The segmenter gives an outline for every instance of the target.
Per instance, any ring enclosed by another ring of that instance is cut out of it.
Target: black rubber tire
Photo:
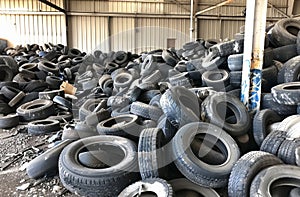
[[[0,67],[0,74],[1,72],[0,82],[9,81],[11,81],[13,79],[13,75],[14,76],[12,71],[8,66],[4,65],[1,64]]]
[[[274,99],[271,93],[266,93],[268,94],[262,94],[262,109],[270,109],[276,112],[279,116],[284,117],[286,117],[297,113],[297,106],[290,105],[286,105],[280,104],[274,100]]]
[[[108,119],[112,116],[111,115],[110,111],[103,109],[100,110],[96,112],[93,112],[90,114],[86,116],[85,121],[87,125],[91,126],[95,126],[100,122],[104,120]]]
[[[272,110],[268,109],[263,109],[265,110],[261,110],[256,113],[253,120],[253,134],[256,144],[260,147],[264,139],[265,139],[268,134],[268,132],[267,127],[271,124],[276,122],[280,122],[282,120],[280,116],[278,116],[278,114]]]
[[[6,129],[14,127],[18,125],[19,123],[19,116],[16,114],[7,114],[9,115],[1,116],[0,119],[0,129]]]
[[[121,115],[104,120],[100,122],[97,126],[97,131],[99,134],[112,135],[120,136],[125,137],[129,137],[135,139],[139,137],[141,131],[141,127],[137,124],[138,117],[136,115],[130,114],[124,114],[126,115]]]
[[[244,40],[242,39],[240,40],[236,40],[225,42],[220,43],[215,45],[209,49],[210,53],[212,51],[216,51],[220,57],[226,57],[233,54],[238,54],[243,53],[244,45]]]
[[[144,77],[142,80],[143,83],[155,84],[161,81],[162,77],[162,75],[160,71],[161,70],[157,70],[155,71],[151,74]]]
[[[174,196],[183,196],[192,197],[196,196],[213,197],[220,197],[220,196],[214,189],[205,187],[202,187],[184,178],[179,178],[181,179],[174,179],[170,181],[169,182],[173,188]],[[187,194],[186,192],[192,192],[191,194]],[[195,195],[192,195],[193,194]]]
[[[220,93],[222,92],[210,95],[202,102],[201,107],[201,117],[203,121],[209,122],[218,126],[222,128],[232,136],[239,136],[243,135],[247,133],[251,125],[250,117],[248,112],[246,108],[242,102],[236,97],[227,93]],[[237,120],[235,124],[231,124],[226,122],[227,112],[232,112],[236,119]]]
[[[234,55],[230,55],[227,60],[229,70],[232,71],[242,71],[243,61],[243,54],[232,54]]]
[[[133,76],[129,73],[123,72],[125,73],[121,73],[115,76],[113,80],[114,80],[114,87],[117,88],[122,88],[129,87],[133,80]]]
[[[150,178],[153,178],[164,177],[164,174],[165,170],[163,167],[167,165],[165,164],[164,163],[164,155],[162,147],[163,143],[163,133],[161,129],[157,128],[147,128],[142,130],[140,136],[138,144],[138,158],[139,168],[140,174],[143,180]]]
[[[295,44],[290,44],[292,45],[288,45],[276,48],[273,49],[273,59],[281,62],[285,62],[294,57],[298,55],[297,52],[297,45]]]
[[[278,85],[272,88],[271,91],[273,97],[279,104],[290,105],[296,105],[300,104],[300,82],[289,82],[291,83],[286,83]]]
[[[33,80],[31,81],[24,87],[23,92],[27,93],[34,92],[40,92],[45,90],[46,88],[47,90],[48,85],[47,87],[47,83],[42,80]]]
[[[173,190],[170,184],[166,181],[162,179],[157,178],[153,178],[151,179],[150,179],[139,181],[130,185],[121,192],[118,196],[119,197],[124,197],[143,196],[154,195],[158,197],[173,197]]]
[[[53,76],[47,76],[46,79],[46,83],[47,83],[49,88],[53,90],[55,90],[59,89],[61,84],[63,83],[63,79],[59,78],[61,77]]]
[[[284,188],[284,186],[286,186],[290,188],[300,187],[300,168],[297,166],[285,165],[281,164],[283,165],[276,165],[265,169],[258,173],[254,179],[251,184],[250,191],[250,197],[256,197],[259,195],[265,197],[269,197],[274,196],[270,193],[274,193],[271,191],[276,189],[276,187],[271,188],[270,186],[276,185],[275,182],[280,182],[279,185],[280,188]],[[278,196],[283,196],[289,194],[284,190],[283,189],[283,193]]]
[[[138,100],[145,103],[149,103],[149,105],[155,106],[158,107],[160,107],[159,101],[160,101],[161,94],[159,90],[148,90],[150,91],[146,91],[142,93],[141,94],[138,98]],[[154,99],[152,103],[152,104],[150,104],[151,101],[155,96],[156,98],[155,102]],[[157,103],[155,105],[151,105],[153,104],[153,102]]]
[[[266,137],[261,145],[260,150],[263,151],[270,153],[274,155],[277,155],[280,145],[286,140],[287,136],[286,132],[284,131],[276,131],[272,132]]]
[[[59,69],[57,65],[58,64],[55,64],[51,62],[46,61],[42,61],[38,63],[38,69],[45,72],[50,72],[54,74],[54,75],[58,75],[59,73]]]
[[[167,64],[173,67],[176,66],[176,65],[178,62],[179,61],[177,56],[171,51],[167,49],[168,50],[163,50],[162,55],[162,57]]]
[[[220,69],[218,70],[208,71],[204,72],[202,76],[202,80],[208,87],[212,87],[217,91],[223,89],[229,84],[229,74],[226,70]]]
[[[100,197],[117,196],[125,187],[139,179],[138,173],[136,173],[137,167],[137,163],[136,146],[132,141],[118,136],[94,136],[75,141],[64,148],[59,158],[59,173],[60,179],[65,188],[66,188],[73,193],[84,196],[96,196]],[[117,149],[118,151],[123,153],[123,159],[118,163],[112,166],[109,166],[105,168],[99,168],[95,169],[86,167],[79,162],[77,158],[79,153],[86,148],[88,148],[88,150],[93,147],[92,145],[100,147],[106,147],[108,154],[113,149]]]
[[[68,51],[68,56],[71,58],[77,57],[81,55],[82,54],[80,50],[74,48],[70,48]]]
[[[184,126],[180,129],[175,136],[172,141],[172,147],[174,160],[175,164],[181,173],[187,178],[193,182],[201,186],[216,188],[220,188],[226,186],[228,179],[228,177],[235,162],[239,159],[240,155],[239,149],[236,143],[231,136],[221,129],[211,124],[207,123],[200,122],[196,123],[191,123]],[[210,165],[198,159],[192,151],[190,146],[192,141],[195,136],[200,134],[205,135],[205,138],[211,138],[213,142],[218,142],[226,147],[223,154],[227,154],[227,158],[225,162],[219,165]]]
[[[114,62],[120,65],[120,66],[127,62],[129,58],[129,54],[127,52],[123,51],[117,51],[114,55]]]
[[[300,139],[298,138],[296,139],[287,139],[283,142],[282,143],[279,148],[277,155],[279,158],[287,164],[296,165],[296,150],[299,146],[300,148]]]
[[[231,71],[230,74],[230,84],[234,87],[240,88],[241,87],[242,75],[242,71]]]
[[[18,72],[18,65],[16,61],[10,56],[2,56],[1,54],[0,59],[0,63],[1,65],[5,64],[12,72],[13,74],[17,74]]]
[[[258,173],[264,169],[274,165],[283,164],[283,162],[278,158],[276,156],[269,153],[264,152],[260,151],[252,151],[242,156],[235,164],[231,172],[229,180],[228,189],[228,197],[248,197],[249,195],[251,182]]]
[[[51,119],[45,119],[43,120],[36,120],[31,122],[27,125],[28,131],[28,133],[34,135],[38,135],[45,134],[58,131],[61,129],[60,124],[61,123],[57,120]]]
[[[209,53],[204,57],[202,62],[201,67],[206,70],[213,70],[218,69],[225,61],[226,63],[226,58],[224,57],[217,56],[216,53],[212,52]]]
[[[200,113],[199,101],[197,97],[194,93],[187,89],[183,87],[177,86],[178,87],[173,87],[167,90],[162,96],[160,100],[160,104],[162,108],[163,111],[167,117],[170,122],[176,127],[180,127],[188,123],[193,122],[199,121]]]
[[[11,86],[5,86],[1,88],[1,92],[9,101],[13,99],[21,90],[20,90],[17,88],[15,88]]]
[[[79,117],[80,121],[84,121],[88,115],[92,114],[93,111],[99,106],[100,110],[102,108],[108,107],[106,105],[106,100],[100,99],[87,99],[81,107],[80,105],[79,112]]]
[[[57,145],[38,156],[29,162],[27,167],[26,168],[26,172],[29,178],[36,179],[42,178],[45,176],[49,177],[52,176],[56,175],[58,172],[58,164],[59,156],[63,149],[74,140],[64,140]]]
[[[59,96],[55,96],[53,99],[53,102],[57,104],[67,108],[69,111],[72,111],[72,102],[63,97]]]
[[[287,19],[282,19],[277,22],[272,30],[272,37],[273,37],[275,42],[280,46],[283,46],[292,44],[296,44],[297,36],[298,33],[300,29],[300,24],[299,20],[290,18],[285,18]]]
[[[153,55],[147,55],[143,62],[141,66],[141,76],[146,76],[150,74],[156,70],[157,68],[157,63],[156,63],[154,58]]]
[[[48,100],[38,99],[36,100],[35,100],[25,103],[18,107],[16,111],[19,116],[21,121],[29,121],[41,119],[44,119],[54,114],[55,112],[54,106],[52,101]],[[25,96],[24,100],[26,98]]]
[[[157,125],[157,127],[162,129],[163,131],[164,136],[166,144],[167,143],[175,136],[175,135],[178,129],[174,126],[171,123],[168,119],[167,117],[163,118]]]
[[[131,104],[130,111],[131,113],[147,119],[150,119],[156,121],[160,118],[163,113],[161,109],[157,107],[153,106],[137,101]]]
[[[216,39],[207,39],[204,43],[205,48],[208,49],[213,46],[219,43],[220,42]]]
[[[278,76],[278,82],[279,84],[284,83],[299,81],[300,67],[300,56],[295,56],[297,57],[292,58],[283,64],[283,66],[281,70],[279,71]]]
[[[57,113],[57,114],[53,116],[50,116],[46,119],[50,119],[57,120],[61,123],[64,123],[72,121],[73,117],[73,113],[64,111],[60,112]]]

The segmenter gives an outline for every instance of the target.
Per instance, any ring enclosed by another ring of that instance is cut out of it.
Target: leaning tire
[[[209,122],[218,126],[222,128],[232,136],[239,136],[243,135],[247,133],[251,125],[249,113],[241,101],[236,97],[232,95],[225,93],[216,93],[209,96],[202,102],[201,107],[201,112],[202,110],[201,117],[203,121]],[[226,113],[231,111],[236,118],[236,124],[231,124],[226,121]]]
[[[255,177],[251,184],[250,193],[250,197],[257,197],[261,196],[265,197],[269,197],[274,196],[271,194],[273,189],[274,191],[276,187],[272,187],[272,189],[270,186],[276,185],[276,182],[280,182],[278,186],[282,188],[285,186],[292,187],[290,188],[296,187],[300,188],[300,168],[296,166],[286,165],[276,165],[263,170]],[[285,196],[286,194],[285,192],[280,195],[279,193],[279,196]]]
[[[54,105],[53,107],[53,102],[49,100],[38,99],[38,100],[31,101],[21,105],[21,106],[17,108],[17,114],[20,116],[20,120],[23,121],[29,121],[41,119],[44,119],[54,114],[55,112]]]
[[[174,160],[175,164],[181,173],[187,178],[193,182],[201,186],[216,188],[220,188],[226,186],[228,179],[230,173],[233,166],[238,159],[240,155],[238,147],[236,143],[231,136],[221,129],[211,124],[207,123],[202,123],[191,123],[184,126],[179,130],[175,136],[172,141],[172,147]],[[201,136],[205,136],[203,140],[211,140],[215,142],[221,142],[216,144],[218,147],[224,154],[228,153],[226,161],[224,163],[217,165],[211,165],[200,160],[192,151],[190,146],[193,140],[197,135]]]
[[[136,145],[131,141],[122,137],[112,136],[95,136],[82,139],[69,144],[62,152],[59,159],[59,175],[62,183],[69,191],[85,196],[93,196],[104,197],[117,196],[124,188],[138,179],[138,174],[136,173],[137,167]],[[112,149],[123,155],[123,157],[113,165],[96,169],[87,167],[81,164],[77,159],[80,152],[87,148],[92,148],[93,146],[106,149],[109,154]]]
[[[289,18],[287,19],[283,19],[278,21],[275,25],[272,31],[272,36],[277,44],[280,46],[283,46],[292,44],[296,44],[297,36],[298,32],[300,28],[300,21],[295,19],[291,19]]]
[[[273,155],[272,154],[260,151],[253,151],[246,154],[239,159],[234,166],[230,175],[228,187],[228,197],[247,197],[249,196],[250,186],[252,181],[256,175],[258,173],[262,170],[266,168],[275,165],[284,163],[280,160],[280,159]]]
[[[290,105],[296,105],[300,104],[300,82],[292,82],[290,83],[286,83],[278,85],[272,88],[271,92],[274,98],[279,104]]]

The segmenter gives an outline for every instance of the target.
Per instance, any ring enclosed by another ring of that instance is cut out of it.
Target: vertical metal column
[[[248,109],[249,107],[249,98],[250,78],[250,73],[252,57],[252,48],[253,40],[255,12],[255,5],[257,0],[247,0],[246,11],[245,31],[244,40],[244,44],[243,65],[242,75],[241,92],[241,100]]]
[[[193,35],[194,27],[193,29],[194,21],[194,0],[190,0],[190,41],[193,41]]]
[[[251,14],[253,10],[249,10],[248,3],[251,9],[253,9],[252,4],[254,0],[247,0],[246,22],[245,33],[245,47],[243,65],[242,88],[241,99],[248,108],[249,112],[250,111],[256,112],[260,108],[261,94],[261,85],[264,48],[265,36],[266,21],[267,13],[267,6],[268,0],[255,0],[254,17]],[[248,39],[251,39],[251,32],[253,40],[251,45]],[[250,28],[252,22],[254,26],[252,30]],[[251,48],[251,52],[249,55],[249,48]],[[251,22],[250,20],[254,20]],[[250,15],[249,17],[248,12]]]

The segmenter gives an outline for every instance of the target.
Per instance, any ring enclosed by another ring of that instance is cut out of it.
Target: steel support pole
[[[263,62],[264,47],[265,37],[265,33],[267,14],[267,10],[268,0],[257,0],[255,1],[251,0],[247,0],[246,22],[245,31],[245,43],[244,54],[243,67],[242,84],[241,101],[245,104],[249,111],[255,112],[260,109],[261,93],[262,72]],[[253,9],[253,3],[255,4]]]
[[[194,0],[190,0],[190,41],[193,41],[193,35],[194,27],[193,29],[194,21]]]
[[[250,78],[250,73],[252,57],[252,52],[254,28],[255,11],[255,7],[256,1],[260,1],[258,0],[247,0],[246,11],[245,31],[244,40],[244,45],[243,66],[242,74],[241,93],[241,100],[248,109],[249,107],[249,98]]]
[[[267,14],[267,10],[268,0],[258,0],[256,1],[255,10],[254,32],[253,47],[253,59],[251,65],[251,72],[250,89],[250,93],[249,104],[250,102],[249,110],[255,112],[259,110],[260,109],[261,93],[262,73],[264,53],[265,39],[265,34]]]

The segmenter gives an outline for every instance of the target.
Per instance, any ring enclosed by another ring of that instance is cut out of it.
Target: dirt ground
[[[69,193],[61,184],[58,176],[54,177],[47,177],[37,180],[31,179],[27,176],[26,171],[23,167],[30,161],[37,156],[43,152],[48,149],[49,144],[48,140],[53,134],[48,135],[36,136],[32,136],[27,133],[26,129],[19,129],[17,133],[15,129],[9,130],[0,130],[0,192],[1,196],[5,197],[16,196],[20,197],[24,196],[29,197],[41,197],[74,196],[74,194]]]

